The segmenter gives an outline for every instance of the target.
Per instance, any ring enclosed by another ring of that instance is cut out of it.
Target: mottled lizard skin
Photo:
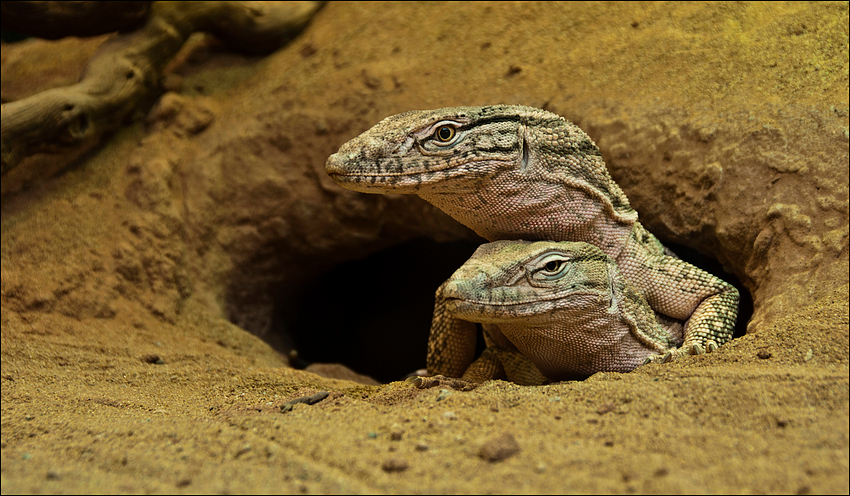
[[[597,247],[584,242],[518,241],[498,241],[482,245],[439,289],[432,333],[449,338],[462,338],[469,333],[452,333],[445,330],[475,322],[483,324],[488,350],[464,371],[454,370],[449,372],[471,382],[482,382],[489,379],[507,379],[519,384],[532,385],[553,381],[582,378],[601,371],[628,372],[643,364],[646,359],[674,348],[682,343],[682,332],[671,334],[656,321],[654,313],[640,293],[623,277],[614,261]],[[437,348],[456,350],[474,350],[475,343],[457,341]],[[449,359],[445,365],[434,352],[428,368],[451,368],[456,360]]]
[[[586,242],[595,245],[616,262],[620,270],[659,316],[685,321],[684,342],[680,349],[650,358],[662,362],[683,353],[698,354],[712,350],[731,339],[737,314],[739,294],[733,286],[675,257],[637,221],[639,217],[618,185],[611,179],[597,145],[582,130],[558,115],[539,109],[520,106],[498,105],[481,107],[457,107],[423,111],[411,111],[389,117],[345,144],[327,160],[326,170],[336,182],[346,188],[369,193],[415,193],[489,240],[541,240]],[[432,345],[428,353],[455,357],[454,350]],[[468,359],[462,354],[453,360],[463,363]],[[428,369],[431,374],[445,371]],[[451,332],[470,332],[463,328]]]

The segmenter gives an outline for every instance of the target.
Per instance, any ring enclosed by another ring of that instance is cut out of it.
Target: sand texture
[[[848,493],[848,414],[848,3],[731,4],[407,3],[328,3],[295,41],[266,57],[235,54],[210,37],[193,36],[169,67],[161,97],[93,149],[30,157],[2,178],[2,493],[397,493],[587,493]],[[590,134],[646,227],[662,240],[712,257],[743,284],[754,305],[745,333],[714,353],[623,373],[599,373],[586,380],[530,388],[494,380],[473,391],[418,390],[399,380],[423,365],[433,291],[483,240],[414,195],[368,195],[342,189],[324,173],[324,161],[344,143],[385,117],[405,110],[500,103],[544,107],[575,122]],[[3,102],[74,82],[101,38],[26,42],[2,46]],[[287,352],[295,347],[306,361],[330,362],[305,369]],[[330,395],[314,404],[288,402],[323,391]]]

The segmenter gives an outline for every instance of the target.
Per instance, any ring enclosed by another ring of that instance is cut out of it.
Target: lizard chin
[[[483,324],[502,324],[549,325],[552,313],[558,314],[562,319],[572,319],[595,318],[597,313],[608,314],[607,310],[599,312],[600,295],[592,293],[574,294],[561,298],[504,304],[475,301],[466,299],[450,297],[445,298],[446,309],[452,315],[460,319]]]

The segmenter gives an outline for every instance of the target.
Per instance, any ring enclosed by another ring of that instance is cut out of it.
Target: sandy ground
[[[221,187],[208,197],[196,192],[209,182],[240,182],[247,168],[222,179],[212,156],[242,153],[267,164],[272,150],[305,164],[289,181],[319,199],[302,205],[307,220],[334,217],[320,206],[334,201],[356,211],[366,231],[369,211],[320,174],[324,158],[340,144],[386,115],[407,109],[499,102],[549,106],[575,120],[599,107],[628,121],[638,108],[685,108],[687,116],[718,126],[744,109],[784,131],[803,118],[796,108],[821,116],[846,157],[846,141],[847,107],[847,5],[585,5],[329,4],[295,43],[266,58],[197,52],[180,68],[189,128],[208,112],[213,123],[198,136],[149,120],[130,125],[69,170],[48,180],[31,171],[14,171],[2,179],[2,493],[334,493],[564,493],[848,493],[849,461],[847,196],[821,218],[809,216],[811,227],[845,232],[811,259],[812,269],[763,279],[720,240],[711,247],[754,291],[760,324],[710,355],[643,367],[629,374],[599,373],[584,381],[529,388],[495,380],[471,392],[415,389],[401,381],[372,387],[291,368],[277,350],[226,319],[226,281],[239,267],[239,250],[268,212],[238,205]],[[677,242],[688,242],[687,233],[653,218],[652,193],[644,193],[621,159],[616,169],[645,222]],[[280,264],[314,266],[345,247],[344,241],[312,240],[293,223],[285,246],[303,244],[317,259],[281,257]],[[827,190],[847,177],[819,172],[820,176],[793,176]],[[322,391],[331,393],[325,400],[281,411],[287,402]],[[393,205],[408,206],[408,199],[373,199],[391,224]],[[264,184],[274,185],[273,169],[262,169]],[[782,267],[781,251],[773,251],[772,267]],[[824,163],[845,170],[846,158]],[[4,97],[16,88],[4,79]],[[682,43],[701,49],[681,54]],[[283,134],[296,145],[272,139]]]

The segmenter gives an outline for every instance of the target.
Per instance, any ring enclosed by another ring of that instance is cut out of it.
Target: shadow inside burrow
[[[284,345],[278,350],[290,356],[290,364],[299,368],[311,363],[340,363],[358,373],[367,375],[383,383],[400,380],[419,369],[425,369],[427,345],[437,288],[471,256],[480,243],[475,241],[459,241],[439,243],[429,238],[417,238],[358,259],[343,263],[308,281],[296,292],[280,292],[274,304],[270,333],[277,336]],[[297,350],[297,359],[292,359],[292,349]]]

